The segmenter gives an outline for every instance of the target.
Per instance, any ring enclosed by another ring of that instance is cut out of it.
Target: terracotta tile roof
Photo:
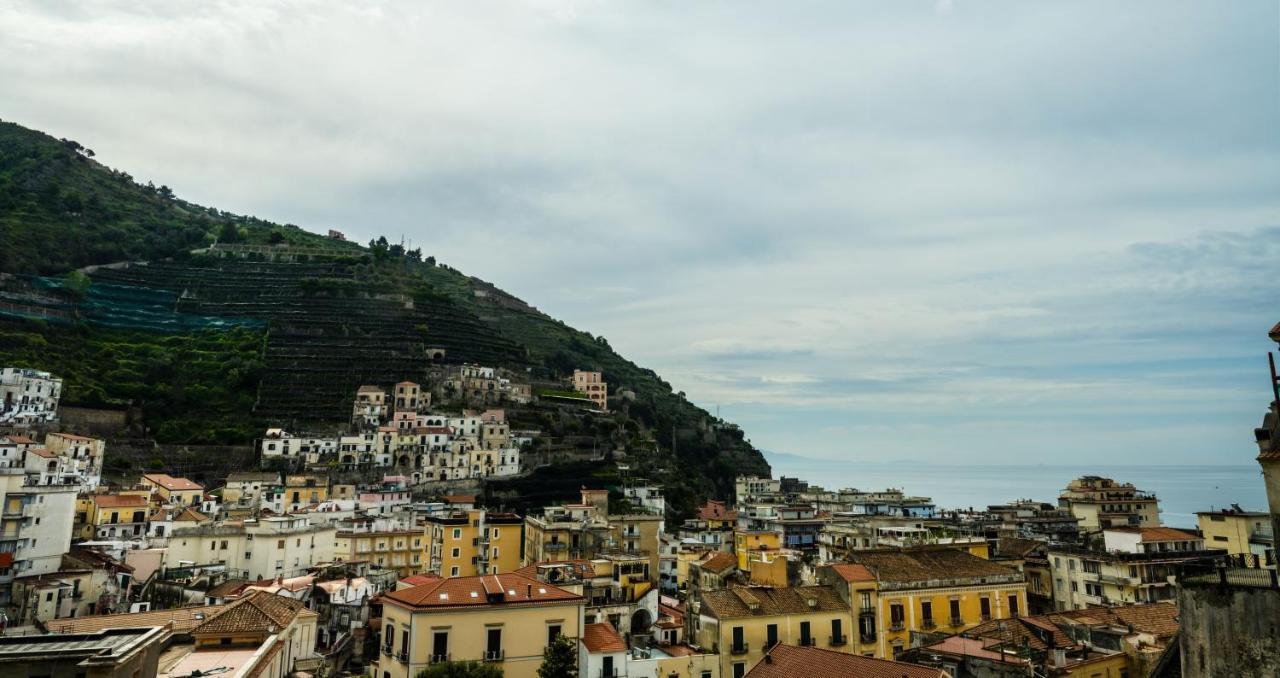
[[[145,474],[143,477],[149,481],[167,490],[174,491],[199,490],[204,490],[202,486],[188,479],[184,478],[173,477],[166,474]]]
[[[610,623],[605,622],[585,624],[581,641],[588,651],[592,653],[604,653],[625,652],[628,648],[626,643]]]
[[[213,599],[234,597],[252,583],[247,580],[243,579],[228,579],[216,585],[205,592],[205,598],[215,598]]]
[[[715,573],[721,573],[737,566],[737,559],[733,554],[722,551],[713,551],[704,555],[698,564],[703,570]]]
[[[67,634],[90,633],[109,628],[137,628],[155,626],[162,626],[172,623],[174,632],[188,632],[211,617],[225,609],[228,605],[211,605],[144,612],[102,615],[74,618],[56,619],[43,622],[50,632]]]
[[[802,647],[780,644],[773,647],[746,675],[752,678],[947,678],[947,674],[942,670],[887,660],[866,657],[813,647]]]
[[[416,609],[433,609],[494,605],[508,606],[574,602],[582,600],[582,596],[524,575],[515,573],[440,579],[429,583],[387,593],[381,598],[386,602]]]
[[[93,495],[93,503],[99,508],[142,508],[148,506],[149,503],[146,497],[138,495]]]
[[[850,559],[867,567],[881,583],[913,583],[940,580],[950,580],[1004,576],[1019,576],[1016,571],[958,549],[942,547],[931,548],[892,550],[875,550],[850,553]]]
[[[1177,617],[1178,613],[1176,605],[1170,601],[1140,605],[1090,608],[1079,610],[1058,612],[1047,616],[1066,618],[1079,623],[1130,626],[1137,632],[1149,633],[1161,638],[1168,638],[1177,633],[1179,627]]]
[[[848,607],[843,603],[834,589],[828,586],[774,587],[749,587],[735,586],[725,590],[701,591],[703,609],[716,618],[723,619],[808,613],[815,611],[847,611]],[[814,605],[808,603],[812,600]]]
[[[831,566],[832,571],[839,576],[846,582],[861,582],[876,581],[875,575],[864,565],[853,563],[840,563]]]
[[[26,436],[16,435],[11,436],[7,436],[3,439],[15,444],[30,445],[35,444],[36,441]]]
[[[438,575],[427,573],[421,573],[408,576],[400,579],[399,581],[410,586],[417,586],[431,583],[442,578]]]
[[[1141,534],[1141,542],[1181,541],[1201,539],[1198,535],[1174,528],[1166,527],[1117,527],[1113,528],[1106,528],[1106,531]]]
[[[1033,553],[1036,549],[1046,547],[1046,543],[1036,540],[1011,537],[1002,537],[998,539],[996,551],[999,555],[1009,557],[1020,557],[1024,558]]]
[[[589,560],[576,559],[564,561],[544,561],[532,563],[515,571],[518,574],[537,580],[539,566],[551,565],[560,566],[567,566],[574,576],[581,579],[587,579],[595,576],[594,566]]]
[[[84,442],[96,442],[98,439],[90,437],[66,433],[49,433],[46,437],[57,437],[64,438],[68,440]]]
[[[50,450],[42,447],[43,448],[35,448],[28,450],[28,453],[44,458],[51,458],[49,459],[57,458],[57,454]]]
[[[204,522],[210,520],[210,517],[189,507],[171,519],[175,522]]]
[[[474,504],[476,500],[476,495],[448,495],[442,498],[444,502],[450,504]]]
[[[969,638],[958,636],[951,636],[937,643],[927,646],[926,650],[959,657],[971,657],[988,660],[1001,661],[1010,664],[1025,664],[1026,660],[1015,655],[1004,654],[997,650],[989,648],[996,647],[990,639]],[[1042,642],[1039,646],[1032,645],[1034,649],[1043,650],[1044,646]]]
[[[302,603],[292,599],[260,591],[254,591],[237,600],[227,604],[221,612],[205,621],[190,632],[194,635],[218,635],[236,633],[270,633],[285,628],[301,613],[306,611]]]
[[[988,641],[983,647],[991,647],[995,645],[1003,645],[1011,649],[1016,649],[1026,645],[1038,651],[1048,650],[1049,645],[1044,639],[1045,634],[1051,637],[1055,646],[1064,648],[1076,645],[1075,641],[1060,628],[1046,617],[1020,617],[1013,619],[993,620],[981,624],[966,631],[964,635],[981,639]]]

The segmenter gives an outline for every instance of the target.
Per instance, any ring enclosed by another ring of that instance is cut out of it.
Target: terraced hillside
[[[78,144],[0,122],[0,284],[0,363],[47,369],[66,376],[65,404],[133,408],[146,415],[133,434],[150,434],[163,443],[245,444],[266,425],[345,421],[356,385],[422,378],[434,361],[481,363],[524,371],[537,380],[557,380],[578,368],[601,370],[617,398],[614,416],[591,425],[602,449],[620,449],[667,482],[685,512],[699,496],[729,494],[736,473],[769,473],[768,465],[739,430],[696,407],[656,374],[616,354],[604,339],[573,329],[496,287],[381,240],[364,247],[281,225],[195,205],[98,163]],[[557,476],[567,487],[611,476],[567,468]],[[517,483],[505,489],[510,496],[535,489]]]

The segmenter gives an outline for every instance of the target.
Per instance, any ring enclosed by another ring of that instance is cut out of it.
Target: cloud
[[[833,457],[855,447],[873,454],[1025,461],[1029,426],[1090,441],[1072,454],[1098,460],[1200,460],[1206,453],[1241,454],[1266,396],[1255,387],[1278,286],[1268,272],[1280,246],[1280,140],[1275,136],[1274,6],[1238,2],[1225,9],[1192,2],[964,4],[821,2],[792,6],[479,0],[468,3],[211,2],[195,7],[156,1],[121,5],[19,2],[0,5],[0,90],[6,93],[3,117],[86,143],[104,160],[198,202],[319,229],[337,227],[356,238],[403,236],[440,260],[499,285],[555,316],[597,335],[705,405],[720,404],[760,445]],[[1170,424],[1197,421],[1193,436]],[[1164,443],[1135,449],[1132,439]]]

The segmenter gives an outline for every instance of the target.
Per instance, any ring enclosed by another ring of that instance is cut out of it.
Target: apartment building
[[[86,490],[91,490],[101,485],[102,475],[102,467],[106,443],[100,439],[66,433],[48,433],[45,438],[43,447],[68,462],[79,476],[81,485]]]
[[[763,503],[781,501],[781,485],[780,480],[755,476],[738,476],[735,481],[735,504],[739,506],[751,503]]]
[[[131,493],[82,495],[76,502],[76,523],[79,527],[78,536],[83,539],[94,540],[138,539],[146,536],[150,509],[150,503],[146,494],[140,493]]]
[[[718,652],[720,657],[720,676],[742,678],[770,649],[779,644],[827,648],[842,652],[849,652],[850,610],[832,586],[784,587],[780,588],[735,586],[724,590],[703,592],[687,614],[688,636],[695,639],[698,646]]]
[[[1174,578],[1180,565],[1191,560],[1226,554],[1225,549],[1206,549],[1202,537],[1188,532],[1168,527],[1117,527],[1103,530],[1103,550],[1063,546],[1048,546],[1047,553],[1052,574],[1054,605],[1059,610],[1073,610],[1093,606],[1154,602],[1172,600],[1177,596]]]
[[[1197,513],[1197,523],[1207,547],[1224,549],[1230,554],[1250,555],[1258,557],[1263,564],[1275,563],[1275,545],[1270,516],[1267,512],[1243,510],[1238,507]]]
[[[57,410],[62,390],[62,379],[44,371],[14,367],[6,367],[0,370],[0,424],[25,426],[37,423],[50,422],[57,419]]]
[[[388,417],[389,413],[387,406],[386,393],[383,389],[372,385],[363,385],[358,388],[353,404],[351,424],[355,430],[376,429]]]
[[[562,588],[515,573],[470,577],[443,578],[384,594],[379,655],[371,670],[379,678],[410,678],[434,663],[449,661],[477,661],[495,664],[507,678],[535,678],[546,646],[559,636],[580,637],[583,597]]]
[[[1138,490],[1132,483],[1121,483],[1109,478],[1097,476],[1084,476],[1071,481],[1059,497],[1059,506],[1069,511],[1074,517],[1079,518],[1079,529],[1086,531],[1096,531],[1111,527],[1160,527],[1158,499],[1154,494]]]
[[[1027,610],[1026,585],[1022,573],[960,550],[944,547],[919,547],[910,549],[874,550],[854,553],[852,563],[834,565],[820,569],[819,580],[836,588],[858,621],[858,636],[854,651],[883,658],[897,658],[910,644],[912,632],[957,633],[987,621],[1018,616]]]
[[[600,410],[608,410],[608,385],[603,379],[601,372],[591,371],[575,370],[572,377],[572,383],[574,390],[585,395]]]
[[[334,559],[346,562],[365,561],[383,568],[394,569],[402,576],[407,576],[424,570],[424,538],[420,529],[358,531],[339,529],[335,534]]]
[[[204,486],[185,478],[175,477],[165,474],[156,473],[142,475],[141,485],[151,489],[153,500],[161,504],[173,504],[200,507],[204,496]]]
[[[333,560],[337,529],[332,525],[312,526],[305,519],[288,516],[276,516],[255,520],[175,529],[168,543],[163,563],[169,568],[205,564],[222,564],[243,578],[256,579],[299,576],[312,566]]]
[[[517,570],[521,564],[521,532],[524,521],[520,516],[510,513],[487,512],[481,508],[425,517],[422,556],[425,571],[448,577],[506,573]]]
[[[419,384],[411,381],[403,381],[396,384],[393,390],[394,396],[394,409],[395,413],[408,412],[419,412],[430,405],[430,392],[423,392]]]

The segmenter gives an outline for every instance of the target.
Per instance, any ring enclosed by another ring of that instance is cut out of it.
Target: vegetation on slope
[[[99,165],[88,148],[0,122],[0,243],[0,273],[61,275],[61,284],[48,294],[63,315],[56,324],[0,320],[0,362],[51,370],[67,378],[64,401],[71,405],[141,405],[152,433],[163,442],[244,443],[257,434],[264,422],[253,411],[255,401],[276,399],[275,417],[293,411],[272,386],[327,383],[343,392],[366,379],[380,383],[387,368],[404,369],[403,379],[417,376],[424,346],[447,345],[450,360],[473,359],[528,371],[534,379],[556,380],[578,369],[600,369],[615,395],[617,414],[593,424],[605,445],[668,486],[668,497],[686,514],[698,496],[729,494],[736,473],[769,472],[766,462],[738,430],[695,406],[656,374],[617,355],[605,339],[573,329],[477,279],[381,238],[365,248],[250,217],[242,217],[178,200],[166,187],[138,184],[127,174]],[[173,313],[187,319],[226,319],[221,329],[191,330],[188,325],[155,323],[149,306],[126,318],[109,303],[133,290],[156,299],[174,299]],[[302,245],[311,253],[281,259],[255,250],[233,260],[190,253],[215,241],[221,244]],[[595,468],[558,469],[564,486],[612,481]],[[154,265],[92,272],[88,281],[73,268],[129,260],[164,261]],[[496,491],[507,496],[534,487],[518,480]],[[363,352],[359,360],[341,358],[344,345]],[[19,298],[18,310],[41,307]],[[251,323],[270,323],[266,333]],[[132,324],[137,316],[153,324]],[[341,417],[343,407],[326,409]]]

